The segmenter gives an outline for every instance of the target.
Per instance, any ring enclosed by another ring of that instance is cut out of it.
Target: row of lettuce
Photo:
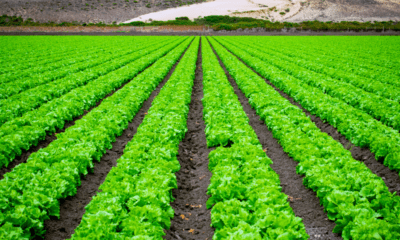
[[[285,75],[277,69],[271,69],[269,65],[263,63],[259,58],[253,57],[244,50],[238,48],[217,37],[218,42],[214,39],[210,39],[211,43],[230,73],[246,96],[254,109],[279,141],[283,148],[294,160],[299,162],[297,173],[305,175],[304,185],[316,192],[330,219],[336,222],[335,232],[342,234],[343,239],[396,239],[400,237],[399,226],[400,197],[396,196],[396,193],[390,193],[383,180],[374,174],[362,163],[353,159],[350,152],[343,147],[340,143],[321,131],[301,109],[293,105],[283,97],[261,77],[245,65],[241,60],[269,79],[276,86],[291,95],[296,93],[293,98],[300,102],[306,109],[311,100],[303,101],[301,97],[306,95],[305,91],[300,89],[300,84],[291,80],[290,75]],[[320,103],[325,100],[315,93],[315,97]],[[240,60],[231,54],[228,50],[238,56]]]
[[[81,222],[71,239],[126,239],[161,239],[164,234],[163,229],[170,229],[170,219],[174,217],[174,211],[169,204],[174,200],[170,190],[178,187],[175,174],[181,167],[177,159],[179,144],[184,137],[187,130],[187,118],[196,66],[200,38],[196,38],[179,63],[170,78],[153,101],[152,105],[132,140],[125,146],[124,153],[118,161],[117,166],[112,169],[100,187],[101,192],[97,194],[87,206]],[[170,66],[157,65],[145,71],[157,70],[160,76],[165,76],[168,72]]]
[[[324,38],[315,38],[311,37],[299,38],[286,38],[285,40],[280,36],[279,41],[275,42],[274,46],[268,45],[272,47],[277,47],[283,50],[287,53],[299,51],[320,56],[316,58],[320,60],[326,57],[330,58],[335,57],[335,61],[346,60],[347,63],[353,66],[353,70],[359,70],[366,67],[382,71],[378,71],[386,74],[385,70],[393,72],[393,71],[398,75],[400,71],[398,67],[400,63],[400,59],[397,58],[399,50],[396,46],[398,45],[399,39],[395,37],[386,36],[379,37],[371,36],[357,37],[347,36],[337,37],[332,36]],[[374,77],[380,75],[376,73],[372,73]],[[333,40],[331,41],[326,41],[326,39]],[[264,40],[266,38],[259,38]]]
[[[66,41],[62,42],[62,46],[59,46],[60,42],[53,40],[49,41],[41,38],[35,39],[28,39],[24,38],[19,40],[20,39],[13,37],[4,37],[4,45],[1,47],[0,52],[2,55],[0,59],[1,64],[0,69],[1,78],[0,83],[8,82],[33,73],[39,73],[58,68],[59,66],[70,65],[69,60],[77,58],[81,52],[81,54],[88,54],[94,52],[101,52],[104,48],[99,44],[95,42],[91,45],[87,42],[83,42],[79,45]],[[62,64],[61,60],[65,60],[66,64],[62,65],[57,65],[51,63],[57,63]],[[112,44],[105,42],[106,47],[112,47]],[[27,69],[31,70],[28,72],[21,72],[21,70],[25,70]],[[46,40],[47,46],[42,43]],[[12,71],[16,75],[10,75]],[[9,73],[6,78],[4,74]],[[51,66],[47,66],[47,64],[53,64]],[[71,48],[75,45],[75,49]],[[9,81],[8,78],[12,78]]]
[[[299,162],[297,173],[305,175],[304,185],[316,192],[330,219],[336,222],[334,232],[341,233],[344,239],[396,239],[400,237],[399,228],[400,198],[389,191],[383,180],[374,174],[362,163],[353,159],[350,152],[318,128],[298,107],[294,106],[241,61],[245,63],[301,104],[304,108],[328,121],[356,145],[369,146],[376,156],[385,158],[385,165],[399,171],[398,132],[374,119],[364,112],[371,94],[332,78],[325,81],[321,74],[296,65],[283,55],[264,49],[255,41],[252,50],[245,39],[202,38],[204,102],[207,147],[218,147],[209,154],[209,168],[213,175],[207,193],[211,196],[206,205],[211,209],[211,222],[216,231],[213,239],[309,239],[301,219],[295,215],[281,189],[278,175],[271,168],[272,161],[266,155],[248,119],[213,50],[214,49],[250,103],[289,155]],[[47,147],[31,154],[27,162],[17,166],[0,181],[0,239],[28,239],[45,234],[43,222],[51,216],[59,217],[59,200],[75,195],[82,175],[86,175],[93,166],[93,160],[99,160],[140,109],[142,104],[165,77],[187,48],[187,51],[174,72],[156,98],[134,137],[127,145],[121,158],[107,176],[98,193],[86,208],[86,213],[71,239],[161,239],[175,213],[169,204],[173,199],[170,190],[178,186],[174,174],[180,167],[176,157],[179,143],[184,138],[200,38],[165,38],[161,44],[149,40],[147,47],[124,55],[108,65],[111,72],[95,77],[86,84],[48,102],[35,109],[0,126],[2,165],[6,165],[23,150],[27,149],[86,110],[115,89],[127,84],[62,133]],[[347,89],[356,92],[365,108],[339,100]],[[115,64],[129,56],[129,60]],[[338,90],[334,89],[332,83],[336,84]]]
[[[106,62],[96,67],[72,74],[70,78],[41,85],[36,88],[21,93],[3,101],[2,113],[5,123],[0,126],[0,166],[6,166],[25,150],[37,145],[38,141],[43,139],[48,135],[53,133],[58,129],[62,129],[65,123],[81,115],[91,107],[95,106],[97,102],[145,69],[165,54],[182,42],[185,38],[167,39],[162,43],[150,43],[144,48],[116,59],[113,61]]]
[[[123,39],[115,37],[104,38],[102,37],[97,38],[89,36],[70,36],[66,37],[54,36],[37,36],[33,37],[29,36],[2,36],[2,44],[0,48],[0,75],[12,71],[40,67],[37,65],[50,63],[61,60],[77,53],[87,50],[91,51],[104,46],[117,46],[120,44],[125,44],[127,39]],[[140,38],[133,38],[132,40],[144,41]],[[102,41],[96,41],[96,39],[100,39]]]
[[[45,23],[35,22],[29,18],[25,20],[20,17],[3,15],[4,16],[0,16],[0,26],[44,26],[51,27],[82,26],[86,26],[90,27],[94,26],[101,27],[138,26],[197,26],[201,25],[206,26],[211,26],[215,31],[224,30],[232,30],[243,29],[262,28],[268,30],[279,30],[293,28],[300,30],[325,31],[344,31],[348,30],[359,31],[383,31],[387,30],[400,31],[400,23],[392,21],[383,21],[365,22],[351,21],[331,22],[333,21],[322,22],[317,20],[313,21],[304,21],[300,23],[290,22],[281,22],[245,17],[239,17],[224,15],[214,15],[196,18],[192,21],[187,17],[179,17],[174,20],[162,21],[154,21],[148,22],[136,21],[129,23],[124,23],[116,24],[116,21],[112,24],[106,24],[102,22],[94,23],[65,22],[59,23],[51,22]]]
[[[343,77],[333,78],[322,73],[318,69],[326,68],[324,69],[329,72],[329,67],[322,65],[312,70],[299,65],[305,61],[303,56],[290,57],[277,53],[277,54],[261,46],[245,41],[235,41],[237,42],[228,41],[236,47],[248,48],[252,46],[248,51],[251,55],[256,56],[263,61],[296,78],[309,85],[320,89],[331,96],[340,99],[348,104],[365,112],[390,127],[400,131],[400,105],[398,104],[400,100],[400,88],[389,84],[384,84],[378,81],[371,79],[364,79],[358,76],[352,78],[358,83],[351,82],[345,82]],[[374,92],[365,91],[362,87],[366,88],[369,86],[382,90],[386,93],[393,93],[391,99],[380,96]],[[313,62],[306,62],[311,65],[316,63],[317,60]],[[335,74],[341,70],[335,70]],[[378,88],[383,85],[387,85],[382,88]]]
[[[295,215],[287,200],[288,196],[281,192],[280,181],[278,176],[270,166],[273,162],[265,154],[255,132],[249,124],[249,120],[225,74],[206,39],[202,40],[202,57],[204,96],[203,101],[206,138],[208,147],[219,146],[209,154],[209,170],[213,173],[207,193],[211,196],[207,202],[207,208],[212,207],[211,214],[212,225],[216,230],[213,239],[309,239],[301,219]]]
[[[120,84],[131,79],[125,86],[106,99],[99,105],[63,133],[58,134],[56,139],[48,147],[41,149],[30,156],[26,163],[19,164],[0,181],[0,205],[2,209],[0,235],[2,239],[27,239],[41,235],[45,232],[43,222],[51,216],[59,216],[60,200],[76,194],[77,188],[80,184],[80,177],[87,174],[89,169],[93,167],[93,160],[99,161],[106,151],[112,147],[111,143],[115,141],[115,137],[121,135],[123,130],[127,128],[129,123],[140,109],[142,104],[165,77],[194,38],[186,38],[168,45],[161,51],[157,51],[158,56],[145,57],[142,66],[154,63],[151,67],[139,69],[139,63],[127,65],[116,76],[107,78],[107,82],[112,90],[111,83],[113,79],[119,79]],[[137,74],[140,70],[145,70],[138,75]],[[99,88],[98,83],[94,89]]]
[[[36,87],[41,85],[61,79],[68,81],[71,77],[76,78],[81,78],[72,74],[87,70],[88,70],[119,57],[132,53],[147,47],[142,45],[145,42],[152,40],[138,39],[138,41],[133,43],[130,40],[120,43],[118,47],[114,46],[114,42],[106,41],[105,46],[97,46],[93,49],[80,51],[78,50],[73,53],[69,52],[68,55],[53,59],[50,55],[43,61],[34,61],[37,59],[30,59],[30,63],[34,64],[34,66],[27,69],[16,69],[13,67],[8,67],[9,72],[0,75],[0,100],[8,98],[19,93]],[[21,62],[19,66],[23,66],[25,64]]]
[[[399,71],[400,62],[398,58],[399,50],[392,46],[399,44],[398,38],[389,37],[378,38],[369,36],[363,38],[358,37],[354,38],[344,37],[345,38],[335,37],[328,37],[328,39],[337,42],[322,47],[319,39],[312,39],[308,38],[308,43],[303,42],[302,46],[290,40],[285,42],[291,45],[284,45],[282,41],[277,41],[272,45],[267,45],[263,44],[263,38],[242,38],[262,46],[275,54],[284,55],[297,61],[303,59],[307,62],[312,61],[319,64],[310,66],[316,66],[323,65],[329,68],[330,71],[337,71],[338,76],[343,76],[343,73],[352,73],[351,76],[356,76],[369,81],[375,81],[400,87],[400,69]],[[361,46],[358,48],[348,49],[350,43]],[[310,45],[316,45],[322,48],[317,50]],[[338,43],[344,43],[348,41],[347,45],[338,46]],[[298,40],[303,41],[300,37]]]
[[[0,116],[0,126],[6,122],[22,116],[27,112],[37,108],[45,103],[64,95],[74,89],[81,87],[114,71],[159,49],[164,46],[162,43],[154,42],[147,43],[149,44],[138,43],[136,50],[122,50],[115,55],[103,55],[103,58],[89,59],[83,64],[78,63],[76,67],[70,68],[63,68],[43,74],[45,76],[28,77],[11,83],[7,83],[0,85],[1,89],[7,91],[9,95],[13,92],[22,91],[6,99],[0,99],[0,106],[1,111]],[[164,43],[172,42],[174,39],[166,39]],[[24,90],[20,89],[24,86]]]
[[[243,45],[233,44],[221,38],[221,42],[250,66],[263,76],[268,79],[276,86],[300,103],[306,110],[315,115],[328,122],[356,146],[367,147],[374,153],[377,160],[383,159],[386,166],[393,170],[400,171],[400,136],[398,131],[400,126],[399,105],[397,101],[392,101],[381,98],[352,86],[339,81],[323,80],[323,76],[315,74],[299,67],[286,61],[278,62],[272,54],[265,54],[265,51],[255,46],[256,52]],[[258,64],[254,61],[247,61],[248,58],[258,60]],[[266,64],[259,64],[261,62]]]
[[[320,53],[316,54],[310,54],[310,50],[307,49],[307,53],[283,48],[279,46],[266,46],[262,42],[258,42],[254,39],[249,40],[256,45],[253,46],[258,49],[262,48],[264,53],[277,57],[285,61],[291,61],[297,66],[320,74],[329,80],[334,79],[337,81],[343,81],[363,90],[400,103],[400,73],[398,69],[400,62],[393,61],[391,66],[385,67],[372,67],[371,64],[367,64],[368,60],[354,59],[352,64],[348,57],[344,58],[333,58],[321,57]],[[386,58],[394,59],[398,58],[393,54],[386,54]],[[364,62],[368,67],[361,68],[360,65]],[[375,54],[368,54],[370,58],[376,57]],[[398,54],[398,50],[394,52]]]
[[[122,67],[120,73],[113,78],[120,84],[136,77],[69,128],[47,147],[31,155],[27,162],[17,166],[0,181],[0,205],[2,209],[0,235],[1,239],[28,239],[45,234],[44,221],[51,216],[59,217],[59,200],[75,195],[82,175],[86,175],[93,166],[93,160],[99,161],[116,137],[125,129],[154,89],[167,74],[191,42],[192,43],[170,78],[157,96],[134,137],[127,145],[122,156],[107,176],[98,193],[89,204],[80,224],[71,239],[90,239],[94,238],[115,239],[163,239],[164,229],[168,229],[174,212],[170,205],[173,200],[170,190],[177,187],[175,172],[181,168],[177,159],[178,147],[187,130],[186,123],[192,89],[200,38],[181,39],[158,50],[158,61],[154,58],[146,58],[146,64],[137,61]],[[248,123],[248,119],[207,41],[203,41],[204,97],[206,129],[208,146],[221,146],[210,154],[210,168],[214,174],[208,192],[212,196],[206,205],[212,209],[213,226],[218,229],[214,239],[241,238],[249,237],[253,239],[272,238],[308,239],[302,219],[295,216],[287,200],[287,196],[282,193],[278,176],[271,168],[272,161],[265,155],[255,133]],[[151,61],[155,63],[138,75],[139,68],[144,69]],[[231,141],[235,143],[229,148],[223,148]],[[234,177],[234,181],[227,181],[226,176]]]

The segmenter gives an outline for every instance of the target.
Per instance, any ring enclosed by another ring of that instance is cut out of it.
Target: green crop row
[[[306,83],[311,86],[319,88],[325,93],[331,96],[342,100],[355,108],[362,110],[368,114],[379,120],[386,125],[400,131],[400,105],[396,102],[362,90],[352,85],[309,70],[301,67],[293,63],[299,60],[301,58],[296,58],[288,59],[279,57],[268,51],[253,44],[242,41],[231,42],[229,38],[223,38],[223,40],[243,50],[245,48],[248,53],[259,58],[266,63],[276,67],[285,72]]]
[[[249,100],[250,104],[272,132],[274,137],[278,139],[283,148],[294,160],[299,162],[297,173],[306,175],[302,184],[316,192],[330,219],[336,222],[336,226],[333,231],[337,233],[341,233],[344,240],[355,239],[400,239],[399,227],[400,199],[395,193],[390,193],[383,180],[374,174],[362,163],[353,159],[350,152],[328,135],[322,132],[301,109],[293,105],[270,86],[260,77],[213,39],[210,40],[216,51],[241,90]],[[231,51],[240,56],[242,60],[252,67],[259,65],[263,68],[265,64],[259,64],[260,59],[252,57],[244,51],[225,45]],[[274,78],[291,84],[285,75],[276,72],[269,75]],[[322,102],[318,95],[314,95],[316,99]]]
[[[314,62],[339,70],[350,73],[352,73],[366,80],[371,81],[379,81],[383,83],[390,84],[396,86],[399,90],[400,84],[400,75],[398,69],[391,69],[380,67],[370,64],[368,64],[368,60],[357,59],[357,61],[352,62],[349,58],[337,57],[321,57],[320,54],[315,52],[310,49],[305,52],[298,51],[291,49],[290,51],[282,49],[283,48],[279,49],[274,46],[273,48],[274,50],[289,56]],[[390,59],[390,54],[385,56]],[[370,56],[370,58],[374,58],[374,56]]]
[[[41,58],[45,58],[47,54],[50,54],[57,49],[61,52],[65,50],[72,51],[74,47],[72,44],[75,39],[69,38],[54,37],[42,36],[35,37],[29,36],[2,36],[3,43],[0,47],[0,63],[4,63],[9,64],[9,60],[17,60],[19,57],[24,56],[28,59],[20,59],[23,61],[30,59]],[[83,46],[89,47],[91,45],[83,43]],[[43,50],[48,49],[52,51],[43,52]],[[51,42],[51,44],[42,44],[46,42],[49,43]],[[9,51],[15,49],[12,53]],[[22,48],[17,48],[18,45]],[[42,56],[43,53],[45,54]]]
[[[27,69],[15,69],[12,67],[10,72],[6,73],[0,75],[0,82],[2,87],[6,83],[14,84],[19,82],[23,82],[30,78],[42,77],[41,74],[45,73],[52,70],[59,70],[60,68],[67,67],[71,65],[78,64],[86,60],[87,59],[96,58],[96,54],[100,54],[104,52],[110,53],[110,51],[114,51],[119,47],[113,47],[110,42],[104,46],[100,47],[85,49],[78,49],[74,52],[62,57],[54,59],[50,57],[48,61],[39,63],[34,61],[32,63],[34,65]],[[1,98],[5,98],[7,93],[2,89],[0,96]],[[125,47],[129,44],[125,43]]]
[[[84,111],[95,105],[100,100],[108,94],[135,76],[179,44],[184,40],[181,38],[165,46],[158,45],[135,57],[133,62],[129,61],[122,61],[122,65],[127,64],[117,70],[104,75],[93,81],[81,87],[75,89],[59,98],[53,100],[34,111],[27,112],[23,117],[14,119],[4,124],[0,129],[0,166],[6,165],[16,157],[20,155],[23,149],[28,150],[31,146],[35,145],[48,134],[54,133],[57,129],[62,129],[66,121],[71,121],[75,117],[82,115]],[[121,64],[119,62],[114,64]]]
[[[392,170],[400,171],[400,151],[399,147],[400,141],[400,136],[398,131],[384,125],[363,111],[354,108],[342,101],[325,94],[319,89],[308,85],[273,66],[264,64],[259,64],[261,60],[257,57],[253,57],[246,52],[229,44],[223,43],[226,47],[240,58],[256,71],[269,80],[277,87],[297,101],[307,110],[311,113],[330,123],[334,127],[349,140],[357,146],[370,148],[371,152],[375,154],[376,159],[384,158],[384,164]],[[256,65],[255,60],[258,61]]]
[[[71,78],[74,73],[94,67],[119,57],[139,50],[145,48],[145,46],[150,44],[137,43],[139,44],[127,44],[121,48],[111,48],[109,45],[106,49],[108,50],[100,49],[97,51],[86,53],[79,53],[80,57],[75,57],[71,59],[66,59],[60,62],[53,64],[48,64],[40,68],[40,71],[35,71],[34,69],[26,71],[22,74],[17,74],[14,72],[7,74],[0,75],[0,79],[6,79],[7,83],[0,84],[0,99],[9,98],[9,97],[32,88],[60,79],[67,77]],[[0,105],[2,105],[1,99],[0,101]]]
[[[179,144],[184,137],[187,130],[187,118],[196,66],[199,43],[199,38],[197,37],[187,51],[177,66],[170,78],[153,101],[152,105],[132,140],[127,145],[122,156],[118,159],[117,166],[112,169],[99,189],[101,190],[85,208],[86,212],[71,239],[161,239],[164,234],[163,229],[170,229],[170,219],[174,217],[174,211],[169,203],[174,200],[170,191],[178,186],[174,172],[180,170],[180,165],[177,159]],[[165,76],[171,68],[171,64],[154,69],[161,75]]]
[[[295,49],[303,50],[303,52],[315,52],[317,51],[321,58],[328,56],[333,56],[338,57],[338,60],[346,59],[347,60],[352,59],[356,65],[369,62],[368,67],[377,68],[382,68],[387,69],[395,74],[400,75],[400,59],[398,59],[399,51],[397,47],[399,43],[399,38],[388,36],[361,36],[357,37],[351,36],[329,36],[331,37],[319,38],[310,37],[294,38],[288,38],[284,39],[280,38],[275,42],[274,46],[291,51]]]
[[[70,74],[66,77],[49,83],[40,85],[34,88],[30,89],[6,99],[0,100],[0,126],[8,121],[22,116],[26,113],[39,107],[43,104],[61,96],[76,88],[83,86],[89,82],[94,80],[125,65],[142,57],[147,54],[155,51],[174,39],[170,39],[163,43],[153,43],[125,51],[120,51],[118,56],[96,59],[82,65],[88,67],[88,68],[76,73]]]
[[[277,52],[273,52],[274,55],[284,58],[293,62],[299,66],[303,67],[312,71],[323,74],[332,78],[340,81],[344,81],[364,90],[375,94],[395,101],[400,102],[400,88],[392,85],[380,82],[376,80],[363,78],[352,73],[346,72],[339,69],[332,68],[326,65],[321,64],[316,61],[309,61],[299,57],[294,61],[289,58],[283,54]],[[256,43],[254,47],[259,47]],[[261,45],[259,48],[263,48]]]
[[[324,66],[325,68],[329,67],[333,71],[339,76],[348,75],[354,76],[354,78],[359,78],[364,81],[382,85],[379,82],[383,83],[384,86],[390,87],[394,87],[400,92],[400,75],[385,68],[378,68],[381,70],[377,72],[377,69],[366,69],[358,67],[358,64],[362,63],[363,61],[358,60],[355,66],[351,66],[347,60],[342,58],[334,60],[325,57],[323,58],[319,57],[319,54],[313,54],[311,48],[306,52],[297,51],[291,47],[290,50],[286,47],[275,46],[267,45],[261,43],[257,43],[257,40],[253,38],[251,42],[257,46],[269,51],[274,54],[278,54],[284,57],[288,58],[288,56],[295,59],[296,61],[301,62],[301,61],[314,63],[314,66]],[[390,53],[386,56],[390,58]],[[375,56],[370,56],[371,59]]]
[[[0,61],[0,74],[34,68],[41,67],[46,64],[60,61],[72,54],[74,55],[78,52],[93,49],[102,48],[108,41],[110,45],[118,46],[126,41],[117,40],[113,41],[102,39],[104,41],[96,41],[87,37],[71,37],[65,38],[65,40],[58,37],[53,37],[45,36],[47,37],[17,36],[2,36],[2,43],[4,42],[6,46],[1,46],[0,49],[4,53],[0,56],[4,57]],[[142,41],[145,39],[138,38]]]
[[[93,160],[99,161],[106,150],[112,147],[111,143],[119,136],[140,109],[142,104],[166,75],[185,50],[192,40],[190,37],[169,53],[139,75],[118,91],[104,101],[63,133],[57,135],[57,139],[48,146],[31,155],[26,163],[19,164],[10,172],[4,175],[4,179],[0,181],[0,206],[2,213],[0,220],[0,239],[21,239],[36,236],[40,236],[44,233],[43,222],[51,216],[59,216],[59,200],[76,194],[77,188],[80,184],[80,176],[88,174],[88,168],[93,168]],[[130,80],[135,74],[134,68],[137,66],[128,65],[117,75],[107,78],[109,83],[115,78]],[[158,59],[172,48],[155,57],[152,62]],[[161,72],[166,67],[170,68]]]
[[[249,124],[249,120],[240,103],[207,40],[203,37],[202,48],[202,58],[204,95],[203,102],[204,110],[203,114],[206,125],[206,137],[208,146],[220,146],[209,154],[209,168],[212,174],[207,194],[212,195],[207,202],[207,208],[212,207],[211,214],[212,226],[217,228],[213,240],[231,239],[309,239],[301,218],[295,216],[287,200],[287,195],[281,192],[279,177],[270,166],[272,162],[266,155],[253,129]]]

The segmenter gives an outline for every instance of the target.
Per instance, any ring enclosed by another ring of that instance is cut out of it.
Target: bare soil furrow
[[[188,130],[183,141],[180,143],[178,159],[181,165],[181,169],[176,173],[178,185],[178,189],[173,189],[173,195],[175,200],[171,205],[175,211],[175,215],[171,222],[171,228],[166,233],[165,239],[171,240],[192,239],[211,240],[215,230],[211,226],[210,210],[206,209],[206,202],[209,197],[206,193],[208,185],[210,184],[211,173],[208,169],[208,154],[213,148],[208,149],[205,136],[205,124],[202,118],[203,112],[203,106],[201,100],[203,97],[203,86],[202,82],[203,76],[202,71],[201,42],[200,44],[196,72],[189,111],[187,124]]]
[[[319,200],[314,192],[303,185],[303,176],[296,174],[296,166],[299,164],[296,162],[284,152],[282,147],[279,143],[277,139],[274,138],[272,133],[265,124],[251,107],[247,99],[225,67],[219,57],[213,49],[231,84],[243,107],[243,108],[250,120],[249,124],[251,125],[264,149],[267,155],[273,162],[271,166],[273,169],[279,176],[281,183],[282,191],[288,196],[288,200],[296,216],[302,218],[307,232],[310,236],[310,239],[319,239],[334,240],[343,239],[337,234],[331,233],[336,224],[332,221],[328,220],[327,215],[320,204]]]

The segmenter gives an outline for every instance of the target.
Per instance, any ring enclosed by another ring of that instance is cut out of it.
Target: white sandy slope
[[[216,0],[211,2],[207,2],[160,11],[147,14],[141,16],[124,22],[125,23],[136,21],[143,21],[147,22],[153,20],[165,21],[170,20],[175,20],[176,17],[181,17],[185,16],[192,20],[195,18],[213,15],[225,15],[245,17],[250,17],[280,21],[292,16],[296,14],[300,9],[300,4],[301,0]],[[279,14],[281,11],[286,13],[283,15]],[[289,12],[283,11],[290,8]],[[276,9],[269,10],[274,7]]]

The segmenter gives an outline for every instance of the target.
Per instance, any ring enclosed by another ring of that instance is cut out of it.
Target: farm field
[[[86,36],[55,36],[21,37],[7,36],[0,39],[0,239],[218,239],[400,239],[400,39],[396,37],[280,37],[234,36],[203,37],[183,36],[98,37]]]

